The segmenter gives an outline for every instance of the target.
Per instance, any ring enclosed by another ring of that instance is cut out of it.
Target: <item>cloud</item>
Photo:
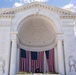
[[[71,8],[75,5],[71,3],[70,3],[66,5],[62,8]]]
[[[18,7],[23,5],[23,3],[15,2],[13,5],[13,7]]]
[[[40,2],[47,2],[49,0],[20,0],[20,2],[29,3],[37,1]]]
[[[75,4],[71,2],[70,3],[62,7],[64,9],[70,10],[74,12],[76,12],[76,4]]]
[[[13,5],[13,7],[16,7],[21,6],[28,3],[34,2],[38,1],[36,2],[48,2],[48,0],[20,0],[19,2],[15,2]]]

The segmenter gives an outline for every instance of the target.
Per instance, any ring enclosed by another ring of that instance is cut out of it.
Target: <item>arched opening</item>
[[[20,61],[19,65],[20,63],[19,70],[21,71],[30,72],[34,72],[32,73],[36,72],[37,69],[39,72],[53,72],[55,71],[54,60],[54,50],[56,38],[57,33],[56,35],[56,31],[55,26],[53,22],[53,21],[46,17],[41,15],[32,15],[27,17],[23,20],[22,20],[18,28],[18,36],[17,34],[18,39],[18,43],[20,50]]]

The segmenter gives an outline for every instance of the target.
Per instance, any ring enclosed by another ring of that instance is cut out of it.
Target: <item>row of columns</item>
[[[11,41],[12,41],[12,48],[11,49],[10,75],[15,75],[16,74],[16,63],[17,61],[16,61],[16,57],[18,56],[16,54],[17,54],[17,42],[16,41],[17,39],[16,39],[16,34],[12,34],[12,38]],[[58,52],[58,67],[59,67],[59,73],[60,75],[65,75],[65,72],[64,72],[64,57],[63,57],[63,46],[62,46],[62,40],[59,40],[57,41],[57,49],[58,51],[57,51]],[[46,63],[46,62],[43,62]],[[29,64],[30,64],[30,63]],[[44,65],[45,66],[45,65]],[[45,68],[45,67],[44,68]]]

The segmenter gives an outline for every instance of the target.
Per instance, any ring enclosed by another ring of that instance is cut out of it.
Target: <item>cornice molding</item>
[[[16,7],[16,8],[12,8],[5,11],[3,11],[2,12],[0,11],[0,18],[14,18],[14,14],[18,13],[18,12],[22,12],[22,11],[28,10],[32,8],[36,8],[39,9],[39,8],[46,9],[46,10],[56,13],[60,14],[60,15],[64,15],[64,16],[60,16],[61,19],[69,18],[70,17],[72,19],[73,18],[76,19],[76,13],[67,10],[61,9],[61,8],[57,8],[57,7],[52,6],[38,2],[34,2],[29,4],[23,5],[24,6]],[[65,16],[65,15],[67,15]],[[68,16],[66,17],[66,16]]]
[[[76,15],[63,15],[59,17],[62,19],[76,19]]]
[[[14,18],[14,13],[13,15],[9,14],[5,14],[7,15],[0,15],[0,18],[4,18],[4,19],[8,18],[9,19]]]

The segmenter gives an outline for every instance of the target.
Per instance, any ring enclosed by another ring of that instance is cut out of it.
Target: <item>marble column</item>
[[[57,50],[57,46],[55,46],[54,50],[55,48],[54,52],[54,56],[55,66],[55,72],[56,72],[60,71],[58,69],[58,55]]]
[[[44,73],[48,72],[47,60],[46,57],[45,50],[44,52]]]
[[[31,67],[31,52],[29,52],[29,72],[32,72]]]
[[[12,40],[12,44],[11,53],[11,58],[10,71],[10,75],[15,75],[16,71],[16,59],[17,49],[16,36],[16,34]]]
[[[58,52],[58,60],[59,72],[60,75],[65,75],[64,68],[64,60],[63,53],[62,40],[60,40],[58,39],[57,47],[58,49],[57,48]]]
[[[20,49],[17,45],[17,59],[16,57],[17,61],[16,59],[17,63],[16,61],[17,67],[16,69],[18,69],[15,71],[19,72],[19,70],[20,66],[19,68],[20,60]]]

